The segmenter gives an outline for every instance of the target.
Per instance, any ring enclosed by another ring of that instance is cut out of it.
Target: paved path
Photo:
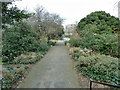
[[[77,77],[77,75],[74,69],[73,68],[73,64],[71,59],[68,53],[68,50],[66,46],[64,46],[64,42],[60,41],[58,42],[57,42],[56,46],[55,46],[51,48],[50,49],[43,59],[41,59],[41,61],[32,68],[32,70],[24,81],[20,86],[20,88],[80,88]]]

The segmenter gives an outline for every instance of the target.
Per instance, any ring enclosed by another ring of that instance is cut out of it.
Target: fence
[[[106,83],[95,81],[90,78],[90,90],[92,90],[92,83],[96,83],[100,84],[105,85],[116,88],[120,88],[120,85],[114,85]]]

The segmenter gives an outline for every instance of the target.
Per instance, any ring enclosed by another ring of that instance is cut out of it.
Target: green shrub
[[[97,29],[98,30],[94,30],[94,33],[101,34],[106,33],[104,32],[108,32],[112,33],[112,32],[116,33],[120,30],[117,30],[118,27],[119,29],[120,23],[119,19],[115,17],[110,15],[111,14],[104,12],[106,11],[96,11],[94,12],[93,12],[88,15],[82,19],[80,21],[78,24],[78,26],[79,30],[77,31],[85,30],[83,29],[86,25],[90,24],[94,24],[93,23],[96,25]]]
[[[89,50],[85,48],[86,49],[82,49],[78,47],[79,48],[75,48],[74,47],[72,56],[74,60],[78,61],[80,56],[88,57],[92,51],[93,50]]]
[[[28,23],[22,22],[18,22],[11,28],[7,28],[3,34],[3,48],[2,52],[3,56],[3,62],[12,62],[14,59],[16,57],[22,54],[22,53],[31,52],[37,52],[42,51],[46,52],[48,50],[49,46],[47,44],[41,43],[40,42],[39,38],[40,40],[40,38],[37,33],[33,30],[31,29],[30,25],[26,24]]]
[[[94,79],[110,83],[115,84],[116,84],[120,83],[120,82],[118,82],[120,78],[118,76],[118,71],[119,73],[118,67],[119,67],[118,63],[118,59],[116,58],[115,58],[108,56],[97,54],[98,55],[87,56],[89,57],[81,56],[79,58],[78,69],[85,75],[86,75],[93,78]]]
[[[43,51],[46,52],[49,48],[48,44],[46,43],[43,43],[39,44],[39,45],[38,49],[39,47],[39,51]]]
[[[45,52],[49,49],[50,45],[49,47],[47,43],[35,43],[30,46],[32,47],[28,49],[31,49],[28,51],[36,52],[40,52],[41,51]]]
[[[118,52],[118,37],[111,33],[97,34],[92,31],[96,29],[97,28],[93,25],[87,25],[85,26],[83,31],[81,31],[80,36],[80,38],[78,39],[72,39],[68,42],[72,45],[70,46],[85,48],[93,50],[98,52],[102,54],[110,55],[115,57],[119,57]]]
[[[48,44],[49,46],[53,45],[51,46],[55,46],[56,42],[49,41]]]
[[[80,35],[80,39],[76,40],[76,42],[73,42],[72,45],[76,46],[80,46],[82,48],[86,48],[91,49],[95,51],[99,51],[99,53],[109,55],[116,57],[119,57],[118,52],[118,35],[119,31],[120,21],[119,19],[115,17],[110,15],[111,14],[104,12],[106,11],[96,11],[94,12],[93,12],[85,17],[86,18],[81,19],[79,23],[78,22],[78,26],[77,31],[78,31]],[[73,44],[74,43],[76,44]]]
[[[119,80],[120,80],[119,75],[120,67],[118,63],[118,59],[116,58],[112,58],[114,57],[104,55],[96,54],[97,55],[92,54],[92,50],[86,49],[87,48],[83,49],[82,49],[78,47],[74,47],[73,49],[72,47],[72,52],[71,54],[74,60],[78,62],[78,68],[82,73],[82,74],[90,77],[97,80],[103,81],[109,83],[116,84],[120,83]]]
[[[80,45],[80,43],[78,39],[75,39],[73,38],[69,40],[70,45],[75,47],[79,47]]]

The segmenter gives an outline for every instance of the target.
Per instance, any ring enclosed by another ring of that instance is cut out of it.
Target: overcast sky
[[[65,20],[63,25],[69,24],[73,24],[77,21],[78,23],[80,20],[81,19],[92,12],[97,11],[101,11],[99,10],[106,11],[108,13],[109,13],[114,16],[118,17],[117,5],[116,2],[120,1],[118,0],[24,0],[20,1],[16,1],[16,3],[15,3],[19,8],[24,9],[27,7],[27,8],[29,11],[33,11],[35,7],[42,5],[48,12],[52,13],[56,13],[58,14],[65,19],[67,20]]]

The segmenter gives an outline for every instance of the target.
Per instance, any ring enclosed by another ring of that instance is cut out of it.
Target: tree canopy
[[[55,39],[62,36],[63,32],[64,34],[63,29],[64,29],[62,24],[64,19],[62,18],[57,14],[50,13],[45,10],[43,6],[40,6],[36,8],[35,11],[34,15],[30,16],[32,17],[28,19],[28,21],[33,27],[33,29],[37,31],[40,35],[41,37],[43,35],[48,37],[48,39]]]
[[[116,32],[118,32],[119,27],[120,23],[119,19],[115,17],[110,15],[111,14],[104,12],[106,11],[95,11],[97,12],[93,12],[88,15],[79,21],[81,22],[78,23],[78,27],[81,31],[85,26],[86,25],[91,24],[95,24],[97,26],[97,30],[94,32],[99,34],[103,33],[108,32],[113,32],[111,33]]]
[[[30,17],[31,14],[28,13],[24,10],[20,10],[16,5],[14,6],[13,7],[12,2],[2,2],[2,23],[4,27],[6,23],[7,24],[11,24],[10,25],[14,24],[15,21],[19,21],[23,19],[23,18],[28,19],[26,18]],[[7,7],[10,5],[12,5],[12,7]]]

